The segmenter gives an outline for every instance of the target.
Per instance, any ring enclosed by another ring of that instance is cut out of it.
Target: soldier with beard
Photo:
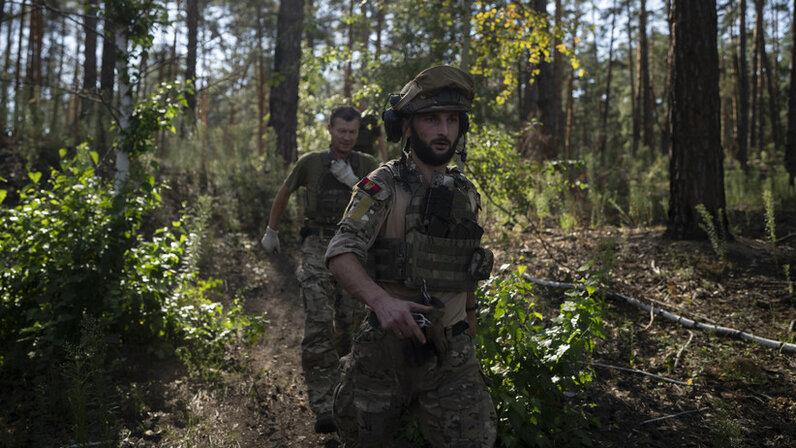
[[[474,94],[474,82],[468,74],[454,67],[436,66],[421,72],[390,100],[391,106],[383,115],[388,140],[404,142],[404,155],[379,167],[358,183],[339,227],[326,252],[327,265],[343,287],[369,308],[369,316],[354,338],[351,354],[344,361],[344,375],[335,393],[335,416],[345,447],[398,446],[399,424],[407,414],[417,420],[426,439],[434,447],[491,447],[495,440],[495,411],[480,373],[472,340],[475,330],[475,289],[477,281],[489,277],[493,254],[479,245],[483,231],[476,220],[481,201],[475,188],[457,168],[447,167],[468,127],[468,115]]]

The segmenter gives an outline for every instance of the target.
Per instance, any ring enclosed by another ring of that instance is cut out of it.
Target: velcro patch
[[[358,188],[366,193],[371,196],[374,196],[381,191],[381,187],[378,184],[366,177],[363,177],[357,185]]]
[[[356,203],[349,213],[348,215],[350,219],[355,220],[359,220],[363,218],[370,207],[374,202],[370,196],[362,196],[360,200]]]

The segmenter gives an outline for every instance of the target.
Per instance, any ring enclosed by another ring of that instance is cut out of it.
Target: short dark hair
[[[340,118],[348,122],[355,120],[361,120],[361,115],[359,111],[353,107],[349,106],[338,106],[332,110],[329,121],[329,125],[331,126],[336,118]]]

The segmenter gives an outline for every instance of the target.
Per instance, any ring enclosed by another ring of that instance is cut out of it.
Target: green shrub
[[[485,305],[480,312],[477,340],[479,355],[498,416],[499,447],[540,447],[578,445],[585,441],[586,433],[582,430],[588,422],[582,411],[565,397],[580,390],[592,381],[592,374],[586,364],[597,339],[603,337],[601,301],[596,297],[597,290],[592,281],[583,280],[584,289],[566,292],[567,300],[560,305],[559,315],[550,321],[537,310],[533,285],[521,276],[525,270],[521,269],[501,277],[494,277],[477,291],[480,302]]]
[[[713,216],[703,204],[697,204],[695,209],[698,214],[700,219],[699,226],[707,235],[713,250],[720,260],[725,260],[727,255],[727,235],[726,230],[723,224],[723,220],[719,218],[715,220],[719,223],[718,227],[715,225]],[[719,217],[724,213],[720,208],[718,212]]]

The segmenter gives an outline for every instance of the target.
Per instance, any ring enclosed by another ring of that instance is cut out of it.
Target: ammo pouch
[[[388,281],[401,283],[410,288],[419,289],[425,281],[429,290],[451,292],[469,291],[474,289],[477,281],[489,278],[493,263],[492,251],[480,247],[480,241],[472,239],[454,239],[428,236],[415,231],[407,234],[407,240],[382,238],[377,240],[369,252],[369,264],[373,270],[373,279],[379,281]]]

